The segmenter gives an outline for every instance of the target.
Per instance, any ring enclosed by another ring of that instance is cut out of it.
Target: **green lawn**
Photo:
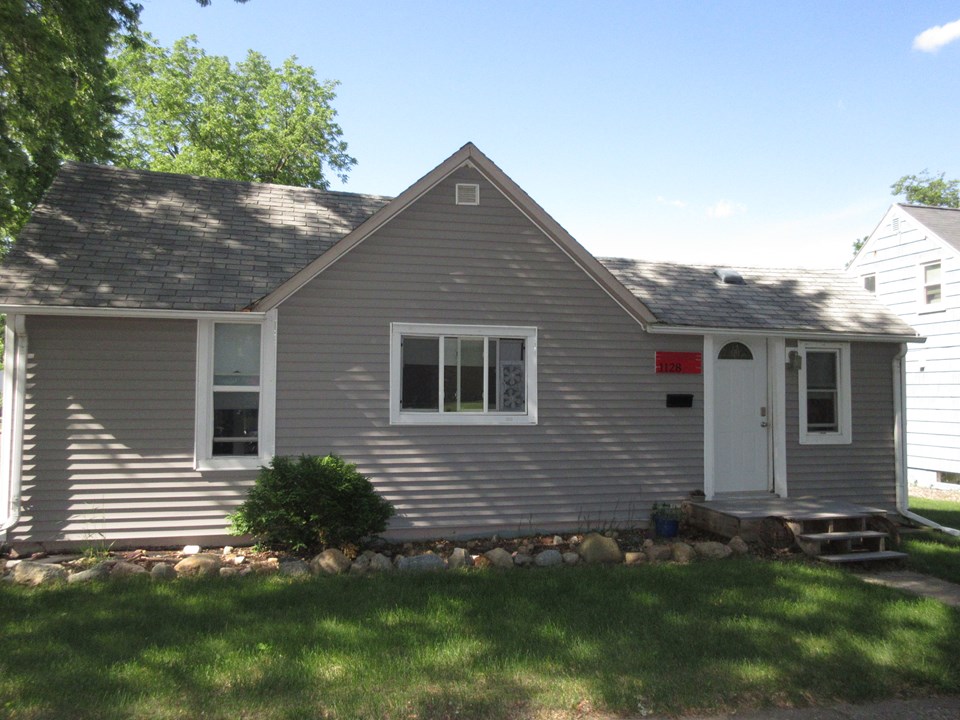
[[[904,695],[960,692],[960,610],[864,583],[846,573],[809,564],[741,559],[690,565],[455,572],[425,576],[331,577],[297,581],[276,577],[152,584],[148,581],[29,590],[2,585],[0,597],[0,717],[21,718],[419,718],[579,717],[577,707],[637,716],[647,711],[674,713],[779,705],[856,701]]]
[[[921,535],[908,536],[904,539],[903,550],[909,554],[908,565],[911,569],[938,577],[951,582],[960,583],[960,538],[952,537],[940,532],[932,530]],[[911,497],[909,509],[944,526],[960,529],[960,503]]]

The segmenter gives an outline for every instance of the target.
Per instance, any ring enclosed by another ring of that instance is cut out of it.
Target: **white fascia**
[[[157,309],[59,306],[41,306],[0,304],[0,314],[44,315],[49,316],[139,318],[165,319],[212,320],[221,320],[230,322],[261,321],[266,317],[265,312],[232,311],[197,311]]]
[[[2,434],[0,438],[0,483],[4,489],[3,502],[0,509],[4,514],[0,519],[0,542],[5,541],[6,532],[18,522],[20,517],[22,466],[22,457],[28,350],[25,316],[8,314],[6,319],[3,382]]]

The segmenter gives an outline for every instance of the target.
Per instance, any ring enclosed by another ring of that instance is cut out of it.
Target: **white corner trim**
[[[770,420],[772,425],[773,453],[773,488],[775,493],[782,498],[788,497],[786,434],[786,352],[784,336],[769,339],[768,356],[768,376],[770,380]]]
[[[195,469],[200,471],[217,470],[254,470],[269,463],[275,453],[276,437],[276,384],[278,312],[275,308],[264,314],[236,320],[232,318],[223,322],[257,323],[261,328],[260,341],[261,364],[258,433],[259,455],[246,457],[233,456],[225,457],[213,457],[211,451],[213,436],[213,349],[214,327],[217,320],[209,319],[197,320],[197,359],[195,417],[195,444],[194,461]]]
[[[703,359],[702,366],[704,387],[703,392],[703,419],[704,435],[703,439],[704,449],[703,459],[704,463],[704,491],[706,500],[712,500],[715,493],[715,435],[714,416],[715,400],[714,345],[714,335],[703,335]]]
[[[3,380],[2,434],[0,434],[0,483],[3,489],[0,523],[0,543],[5,539],[6,531],[18,523],[20,516],[23,436],[24,426],[27,364],[28,360],[28,345],[25,316],[8,314],[6,319]]]
[[[389,349],[389,379],[390,425],[442,425],[465,426],[488,425],[538,425],[538,328],[530,326],[470,325],[394,322],[390,324]],[[404,335],[478,337],[521,337],[525,340],[526,360],[524,371],[526,408],[526,413],[488,412],[461,412],[457,413],[429,412],[403,412],[400,407],[400,399],[402,383],[401,352],[401,342]]]

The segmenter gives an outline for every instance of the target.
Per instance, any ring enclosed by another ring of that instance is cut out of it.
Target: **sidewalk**
[[[684,717],[684,720],[957,720],[960,716],[960,696],[948,696],[905,700],[891,700],[860,705],[844,704],[827,707],[777,709],[691,717]],[[649,717],[644,720],[669,720],[664,717]]]
[[[955,607],[960,607],[960,586],[934,577],[911,571],[870,571],[866,572],[857,572],[856,576],[868,582],[898,589],[914,594],[932,598]]]

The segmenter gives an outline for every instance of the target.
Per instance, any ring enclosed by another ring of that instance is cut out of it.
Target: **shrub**
[[[262,468],[247,498],[234,513],[229,516],[231,534],[253,536],[259,544],[272,548],[304,551],[359,542],[363,537],[382,532],[395,511],[392,505],[376,493],[369,479],[339,457],[331,454],[324,457],[302,455],[298,458],[275,456],[268,467]]]

